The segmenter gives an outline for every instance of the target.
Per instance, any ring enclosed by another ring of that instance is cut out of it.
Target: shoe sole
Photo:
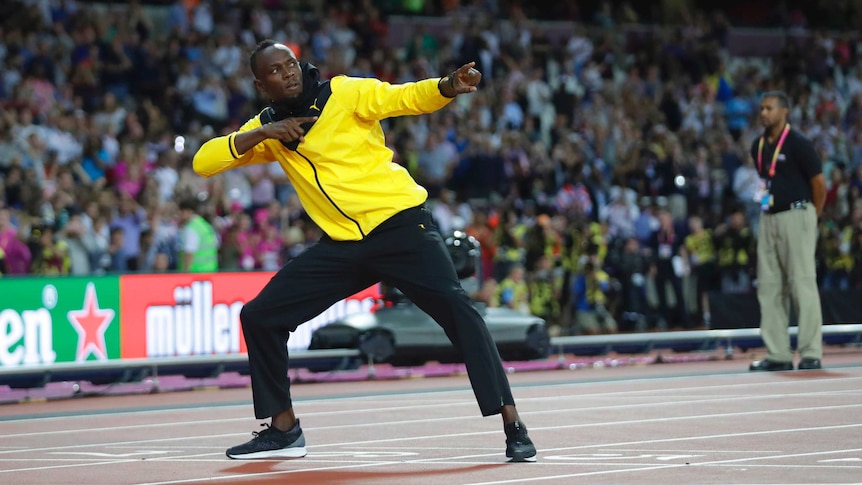
[[[274,458],[301,458],[307,456],[307,451],[305,447],[294,447],[275,450],[262,451],[258,452],[243,454],[236,454],[232,455],[226,452],[227,457],[232,459],[243,460]]]
[[[530,462],[536,462],[537,458],[536,459],[536,455],[531,455],[533,456],[525,457],[521,456],[509,457],[508,461],[509,463]]]

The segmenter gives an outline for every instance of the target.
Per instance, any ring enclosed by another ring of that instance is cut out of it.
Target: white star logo
[[[100,309],[98,304],[97,295],[94,284],[90,282],[87,286],[82,310],[68,312],[67,317],[78,334],[78,343],[76,355],[76,361],[85,361],[91,353],[101,360],[107,360],[107,350],[105,340],[105,332],[113,320],[115,313],[113,309]]]

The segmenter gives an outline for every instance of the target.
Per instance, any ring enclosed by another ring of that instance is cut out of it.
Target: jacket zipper
[[[358,221],[351,217],[341,209],[329,195],[323,187],[320,181],[317,170],[315,166],[310,159],[297,150],[293,150],[301,157],[308,162],[314,173],[315,182],[323,194],[336,210],[346,218],[355,224],[363,239],[367,236],[362,229]]]

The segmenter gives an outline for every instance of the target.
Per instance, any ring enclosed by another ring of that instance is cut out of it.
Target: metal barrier
[[[671,348],[686,344],[698,346],[706,350],[712,347],[723,346],[727,358],[731,358],[735,347],[750,348],[763,346],[759,328],[743,328],[739,329],[727,329],[621,334],[557,337],[551,339],[552,348],[556,348],[560,359],[568,352],[605,353],[622,348],[626,351],[638,346],[644,352],[659,348]],[[841,343],[862,344],[862,324],[832,324],[823,326],[822,330],[825,342],[830,344],[830,337],[843,336],[856,337],[848,342],[834,342]],[[790,338],[797,337],[798,327],[789,327]]]
[[[95,383],[114,383],[135,382],[150,377],[157,389],[159,375],[180,375],[200,378],[215,377],[224,372],[248,373],[248,360],[245,354],[203,355],[179,357],[59,363],[46,365],[0,368],[0,384],[16,388],[40,388],[50,382],[73,381],[89,381]],[[657,349],[672,349],[688,346],[685,350],[713,350],[723,346],[726,357],[731,358],[735,348],[754,348],[763,346],[759,328],[728,329],[559,337],[551,338],[552,349],[556,349],[559,361],[564,362],[566,353],[604,354],[611,352],[645,353]],[[330,369],[351,359],[361,359],[367,362],[369,378],[375,377],[374,362],[357,349],[332,349],[328,350],[293,350],[290,354],[291,368],[322,368],[328,359]],[[823,326],[824,342],[831,343],[862,345],[862,324],[832,324]],[[791,338],[797,335],[797,327],[790,327]],[[836,341],[836,337],[844,337],[843,341]]]
[[[95,383],[119,383],[139,381],[150,376],[158,388],[158,375],[180,375],[200,378],[217,376],[223,372],[234,371],[247,374],[248,359],[246,354],[228,354],[226,355],[199,355],[183,357],[176,357],[78,362],[65,362],[46,365],[37,365],[0,368],[0,385],[7,385],[14,388],[32,388],[41,387],[50,382],[73,381],[89,381]],[[290,350],[290,365],[294,368],[315,366],[326,360],[335,361],[363,357],[358,349],[331,349],[327,350]]]

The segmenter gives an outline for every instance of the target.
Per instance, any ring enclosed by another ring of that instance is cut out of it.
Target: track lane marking
[[[144,414],[175,413],[179,411],[189,411],[198,412],[202,409],[213,409],[248,408],[253,405],[249,402],[237,404],[203,403],[154,409],[100,410],[94,413],[82,414],[69,413],[57,416],[50,416],[0,417],[0,424],[5,422],[14,423],[20,422],[96,418],[126,414]],[[673,397],[674,393],[683,392],[688,396],[694,390],[715,390],[738,388],[790,385],[799,383],[798,380],[754,382],[673,388],[656,388],[621,391],[612,391],[588,394],[581,392],[570,397],[576,399],[585,399],[607,397],[635,396],[648,393],[651,397]],[[425,401],[420,396],[454,393],[462,393],[472,395],[469,387],[455,389],[427,390],[415,391],[397,391],[367,395],[328,396],[305,399],[300,396],[293,399],[296,404],[337,404],[346,400],[380,399],[389,396],[417,396],[417,401]],[[648,383],[683,379],[687,377],[731,377],[739,374],[704,374],[706,375],[638,378],[623,380],[541,383],[530,385],[513,386],[513,389],[539,389],[572,387],[577,388],[586,385],[622,385],[634,383]],[[862,376],[838,377],[816,381],[808,381],[807,384],[830,384],[845,381],[855,381],[862,380]],[[560,398],[560,395],[551,396],[518,398],[518,402],[538,402]],[[830,392],[843,393],[860,393],[859,387],[848,389],[837,389]],[[447,403],[448,406],[461,405],[466,406],[475,404],[473,400],[466,401],[462,399],[457,403]],[[393,407],[392,409],[414,409],[423,405]],[[426,406],[435,407],[439,405],[432,404]]]
[[[722,417],[734,417],[747,415],[774,414],[855,408],[862,407],[862,403],[855,405],[847,405],[778,409],[772,410],[669,417],[595,423],[588,423],[530,428],[534,431],[569,429],[602,426],[613,426],[661,422],[683,421],[694,419],[708,419]],[[85,444],[15,450],[0,451],[0,455],[25,452],[63,450],[121,445],[184,440],[229,437],[237,436],[237,432],[227,434],[166,438],[108,443]],[[340,443],[327,443],[308,446],[310,450],[339,446],[352,446],[388,442],[397,442],[495,434],[499,434],[499,431],[482,431],[478,432],[458,433],[439,435],[414,436]],[[687,437],[657,440],[637,441],[625,444],[632,444],[679,441],[693,439]],[[545,449],[542,453],[553,451],[588,448],[594,448],[598,446],[615,446],[613,445],[591,445],[584,447],[568,447]],[[782,432],[782,430],[770,430],[768,431],[731,434],[725,436],[744,436],[761,433]],[[838,425],[830,429],[862,427],[862,423],[849,425]],[[497,455],[495,454],[484,454],[463,456],[466,458]],[[0,473],[8,473],[16,470],[0,470]],[[386,425],[386,423],[377,423],[377,425]],[[809,429],[826,429],[822,427]]]
[[[707,403],[752,400],[766,400],[805,396],[844,395],[845,391],[830,390],[826,391],[814,391],[805,393],[750,395],[723,397],[698,396],[694,399],[615,405],[606,405],[590,407],[578,407],[579,411],[624,409],[642,407],[693,404],[707,402]],[[123,426],[119,427],[124,430],[175,426],[190,426],[202,424],[225,423],[247,421],[259,421],[249,417],[221,418],[187,421],[177,421]],[[386,408],[352,409],[302,413],[302,419],[314,416],[329,416],[347,414],[351,415],[362,412],[389,412],[404,410],[414,411],[423,408],[452,407],[451,403],[446,405],[404,406]],[[84,428],[44,431],[32,431],[24,433],[9,433],[0,435],[0,440],[9,438],[89,432],[107,432],[116,431],[118,427]],[[472,415],[391,422],[391,424],[404,424],[472,419],[476,418]],[[571,411],[571,408],[531,411],[522,411],[521,414],[530,416]],[[358,423],[327,427],[307,428],[307,430],[352,427],[375,426],[375,423]],[[555,396],[551,398],[541,398],[541,400],[556,400],[573,398],[578,396]],[[473,405],[473,402],[462,402],[461,405]],[[527,401],[531,398],[517,400],[520,402]],[[125,413],[118,413],[111,416],[121,416]]]

